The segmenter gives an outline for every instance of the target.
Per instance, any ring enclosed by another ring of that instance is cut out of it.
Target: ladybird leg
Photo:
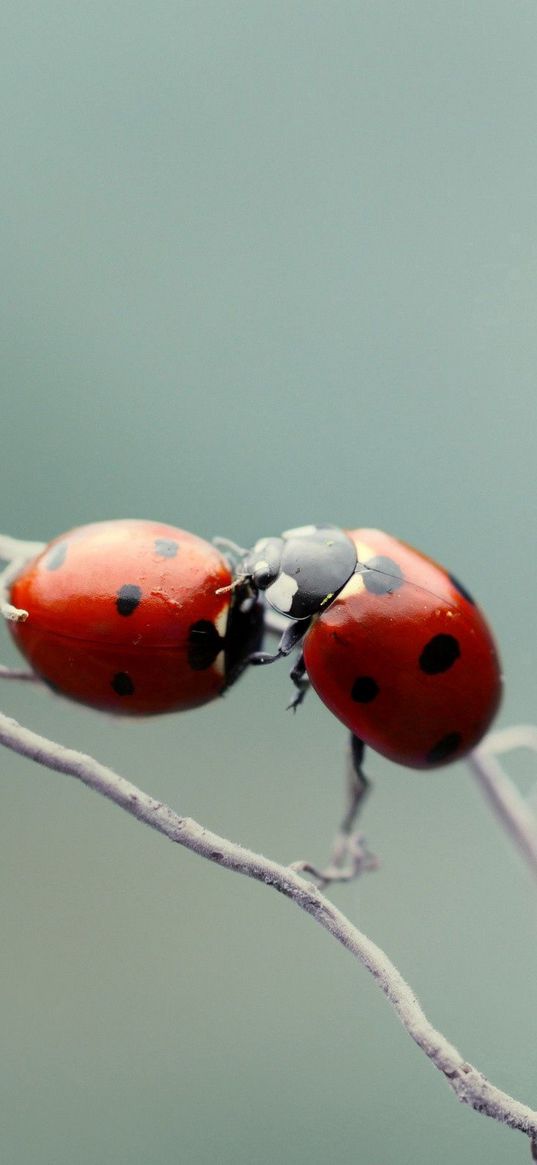
[[[309,874],[318,881],[322,890],[335,882],[349,882],[365,871],[378,869],[378,861],[374,854],[369,852],[361,835],[352,831],[364,797],[370,787],[362,767],[364,751],[364,743],[351,733],[350,747],[347,769],[347,792],[345,813],[334,841],[328,866],[321,870],[307,862],[294,862],[291,868]]]
[[[217,537],[213,537],[212,542],[225,556],[229,555],[232,559],[241,559],[247,554],[247,550],[241,547],[230,539],[216,536]]]
[[[310,624],[311,619],[304,619],[290,623],[281,636],[277,651],[273,654],[262,652],[256,652],[249,656],[249,662],[255,665],[263,665],[275,661],[280,658],[288,656],[298,645],[303,638]]]
[[[345,813],[334,840],[332,851],[332,863],[338,867],[356,844],[361,845],[361,840],[357,834],[353,833],[354,826],[360,812],[364,798],[369,789],[369,783],[363,768],[363,753],[365,753],[365,743],[352,733],[347,762],[346,793]]]
[[[367,849],[363,835],[355,831],[354,827],[364,799],[369,789],[369,782],[363,770],[364,744],[362,740],[351,733],[346,776],[346,802],[344,815],[333,842],[328,868],[322,871],[324,883],[328,885],[331,881],[351,881],[365,870],[377,869],[378,865],[377,859]]]
[[[343,835],[350,835],[359,812],[364,798],[369,789],[370,784],[363,770],[363,761],[365,749],[364,743],[356,734],[351,733],[349,754],[347,766],[347,784],[346,793],[347,801],[345,813],[341,823],[339,832]]]
[[[297,660],[290,673],[290,677],[296,689],[292,699],[286,709],[295,711],[301,704],[310,686],[310,681],[306,674],[306,669],[303,652],[301,652]]]

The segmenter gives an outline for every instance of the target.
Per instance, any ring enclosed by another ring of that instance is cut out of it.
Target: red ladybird
[[[256,590],[263,590],[270,606],[291,620],[275,656],[257,653],[252,662],[265,663],[288,654],[303,640],[303,654],[291,674],[298,689],[294,705],[301,701],[308,679],[328,707],[353,733],[355,767],[363,784],[361,762],[364,743],[399,764],[417,768],[431,768],[456,760],[475,747],[487,730],[497,710],[501,692],[500,666],[491,630],[468,592],[442,567],[394,537],[377,530],[361,529],[347,532],[331,526],[312,526],[286,532],[279,538],[261,539],[239,564],[238,575]]]
[[[115,520],[79,527],[57,538],[23,569],[11,586],[11,603],[29,612],[28,620],[9,624],[15,641],[38,675],[64,695],[103,710],[137,715],[167,712],[199,706],[221,693],[244,667],[250,650],[259,645],[261,617],[258,604],[238,589],[217,594],[232,583],[228,562],[215,547],[193,534],[165,524],[139,520]]]

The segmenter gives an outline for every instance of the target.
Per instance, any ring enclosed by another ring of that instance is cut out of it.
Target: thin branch
[[[514,725],[499,729],[489,733],[482,748],[497,755],[517,749],[525,749],[537,753],[537,727],[533,725]]]
[[[27,560],[34,557],[42,551],[46,544],[42,542],[27,541],[0,534],[0,559],[9,561],[18,560]]]
[[[45,544],[38,542],[32,542],[15,539],[9,536],[0,534],[0,560],[6,564],[0,572],[0,615],[9,622],[25,622],[29,615],[26,610],[14,607],[9,600],[10,585],[25,564],[43,550]]]
[[[246,875],[278,890],[318,922],[369,971],[393,1007],[404,1028],[438,1070],[442,1072],[459,1101],[508,1126],[522,1131],[537,1143],[537,1113],[495,1086],[461,1056],[457,1049],[429,1022],[411,989],[382,950],[355,926],[311,883],[292,870],[227,840],[206,829],[191,819],[179,816],[170,807],[148,795],[133,784],[89,756],[56,744],[20,725],[12,719],[0,714],[0,740],[6,747],[55,771],[73,776],[170,840],[229,870]]]
[[[43,683],[42,681],[36,673],[28,669],[22,668],[11,668],[5,665],[0,664],[0,679],[16,680],[29,682],[37,684]]]
[[[519,726],[491,733],[480,746],[468,756],[467,761],[485,795],[499,820],[511,837],[522,854],[535,877],[537,877],[537,821],[530,802],[520,793],[513,782],[504,771],[496,755],[519,746],[537,751],[537,731],[532,726]]]

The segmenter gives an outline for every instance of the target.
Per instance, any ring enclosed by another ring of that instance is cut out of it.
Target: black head
[[[356,548],[350,538],[339,527],[326,526],[307,526],[284,532],[279,538],[268,538],[260,540],[241,562],[237,574],[247,578],[255,590],[263,591],[269,604],[278,612],[292,619],[307,619],[320,612],[335,598],[355,571],[357,560]]]

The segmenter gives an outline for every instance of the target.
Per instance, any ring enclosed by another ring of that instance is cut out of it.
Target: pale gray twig
[[[9,600],[10,585],[25,563],[39,553],[44,547],[44,543],[31,542],[15,539],[6,535],[0,535],[0,559],[6,564],[0,572],[0,615],[8,621],[17,622],[23,622],[29,617],[26,610],[14,607]]]
[[[354,925],[310,882],[291,869],[233,843],[204,828],[192,819],[181,817],[168,806],[150,796],[130,782],[89,756],[53,743],[0,713],[0,742],[10,749],[55,771],[73,776],[167,838],[227,869],[248,876],[276,889],[318,922],[369,971],[393,1007],[401,1023],[418,1046],[444,1076],[459,1100],[482,1113],[529,1136],[534,1145],[537,1141],[537,1113],[498,1088],[463,1058],[456,1048],[430,1023],[411,989],[383,951]]]
[[[532,726],[514,726],[493,732],[467,757],[467,761],[485,795],[501,823],[509,834],[524,857],[533,874],[537,877],[537,820],[530,801],[520,793],[497,759],[498,754],[518,748],[525,748],[537,752],[537,730]]]
[[[26,681],[38,684],[43,682],[42,681],[39,676],[31,670],[23,668],[11,668],[5,665],[0,664],[0,678],[2,679]]]

